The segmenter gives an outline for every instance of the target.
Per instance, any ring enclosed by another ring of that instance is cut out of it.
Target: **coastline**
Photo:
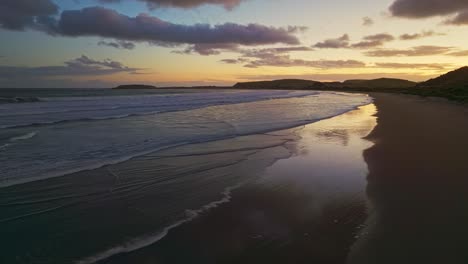
[[[409,95],[373,94],[378,110],[378,124],[367,138],[376,144],[363,153],[369,168],[367,192],[372,208],[361,237],[353,247],[347,263],[468,263],[468,203],[468,136],[468,107],[444,100],[423,98]]]

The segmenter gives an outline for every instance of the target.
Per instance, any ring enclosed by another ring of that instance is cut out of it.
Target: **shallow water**
[[[0,105],[0,132],[0,186],[8,186],[53,177],[121,162],[133,157],[168,148],[187,144],[217,140],[293,127],[337,115],[369,102],[369,98],[363,95],[348,95],[329,93],[282,91],[252,91],[208,92],[201,91],[196,93],[137,95],[132,96],[82,97],[62,97],[43,102]]]
[[[131,263],[309,263],[345,263],[350,249],[362,233],[368,213],[368,201],[366,195],[366,184],[367,167],[362,155],[363,150],[368,148],[373,144],[363,138],[376,126],[376,119],[373,115],[376,110],[374,105],[369,105],[340,116],[318,122],[293,131],[289,130],[276,132],[272,134],[279,137],[293,133],[299,137],[283,145],[292,155],[279,160],[258,175],[232,191],[229,202],[215,209],[204,212],[196,219],[170,231],[168,235],[153,245],[105,259],[102,263],[118,264]]]
[[[361,191],[364,183],[365,166],[360,157],[367,142],[358,139],[370,130],[373,124],[370,111],[356,110],[335,118],[338,122],[326,120],[308,126],[279,131],[275,128],[291,127],[304,122],[310,123],[352,108],[369,100],[366,96],[325,93],[319,97],[300,97],[207,107],[197,110],[175,112],[165,117],[167,126],[161,126],[161,119],[153,120],[123,119],[116,123],[99,123],[116,121],[98,121],[99,126],[89,125],[93,134],[76,134],[76,145],[88,149],[93,147],[85,142],[115,143],[110,152],[123,148],[128,152],[132,145],[122,131],[122,138],[117,137],[124,126],[134,139],[140,133],[151,132],[146,123],[158,124],[157,136],[166,144],[171,137],[180,138],[174,131],[191,136],[196,129],[207,142],[188,144],[156,151],[150,143],[145,143],[153,150],[124,162],[92,170],[0,188],[0,231],[2,235],[2,250],[9,253],[0,255],[0,263],[93,263],[100,260],[123,263],[145,263],[132,260],[134,255],[150,251],[149,256],[170,254],[173,249],[152,251],[156,247],[171,241],[171,233],[184,228],[207,213],[228,208],[242,197],[251,197],[243,201],[253,205],[262,200],[255,196],[238,195],[261,185],[270,191],[291,185],[282,181],[287,179],[306,187],[313,193],[325,197],[341,193],[354,194]],[[48,143],[39,140],[41,134],[64,132],[64,138],[58,138],[54,133],[55,144],[64,156],[73,150],[74,142],[67,143],[67,148],[59,149],[72,128],[82,131],[89,129],[80,122],[58,126],[44,126],[34,135],[22,136],[20,140],[37,147],[38,153],[27,158],[40,162],[45,152],[30,142]],[[214,141],[216,134],[225,131],[218,127],[214,132],[212,123],[201,125],[196,116],[225,123],[228,139]],[[176,238],[176,247],[197,248]],[[332,187],[341,185],[340,181],[346,181],[346,190],[335,191]],[[331,188],[316,188],[324,183],[330,184]],[[249,216],[233,209],[233,215]],[[193,263],[209,263],[198,257]],[[161,263],[179,263],[176,258]],[[307,172],[314,172],[315,177],[307,177]],[[26,158],[23,167],[31,166]],[[90,158],[103,155],[90,153]],[[115,141],[106,141],[110,134]],[[338,160],[323,158],[333,156]],[[104,133],[96,135],[100,128]],[[283,173],[290,168],[291,174]],[[191,119],[186,120],[188,113]]]

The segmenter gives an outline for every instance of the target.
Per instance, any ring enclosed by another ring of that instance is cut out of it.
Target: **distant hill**
[[[293,90],[294,89],[315,89],[326,88],[326,85],[320,82],[308,80],[292,79],[285,79],[281,80],[267,81],[247,82],[243,82],[235,84],[232,88],[239,89],[289,89]]]
[[[424,96],[433,97],[443,97],[451,100],[458,101],[464,103],[468,103],[468,67],[462,67],[462,68],[455,70],[436,78],[427,81],[419,84],[415,89],[411,89],[407,91],[407,93]]]
[[[424,88],[424,87],[435,88],[448,88],[463,87],[468,86],[468,67],[462,67],[462,68],[455,70],[436,78],[428,80],[429,81],[424,82],[417,86]]]
[[[157,87],[149,85],[133,84],[129,85],[121,85],[114,88],[112,89],[156,89]]]
[[[381,89],[390,89],[394,88],[397,89],[406,88],[410,88],[416,86],[417,84],[416,82],[408,81],[408,80],[388,78],[379,78],[381,79],[365,80],[349,80],[342,82],[343,88],[347,87],[354,88],[360,88]]]

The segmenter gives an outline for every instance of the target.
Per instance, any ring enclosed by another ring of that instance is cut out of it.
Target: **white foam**
[[[23,140],[26,140],[32,138],[37,135],[37,131],[33,132],[31,132],[23,135],[11,138],[9,141],[12,142]]]
[[[223,195],[222,199],[210,203],[196,210],[186,210],[186,215],[187,217],[170,225],[166,227],[160,231],[150,236],[134,239],[124,244],[122,244],[90,257],[77,261],[76,264],[92,264],[111,257],[120,254],[127,253],[141,249],[154,244],[161,240],[168,235],[169,231],[193,220],[202,214],[208,211],[218,207],[223,204],[230,202],[232,198],[231,194],[233,190],[238,188],[243,184],[239,184],[234,186],[226,188],[222,195]]]

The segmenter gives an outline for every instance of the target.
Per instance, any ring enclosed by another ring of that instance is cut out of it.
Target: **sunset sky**
[[[337,81],[360,78],[394,77],[420,81],[468,64],[468,0],[331,0],[325,1],[303,0],[0,0],[0,87],[111,87],[118,84],[141,83],[159,86],[231,85],[239,81],[299,78],[323,81]]]

